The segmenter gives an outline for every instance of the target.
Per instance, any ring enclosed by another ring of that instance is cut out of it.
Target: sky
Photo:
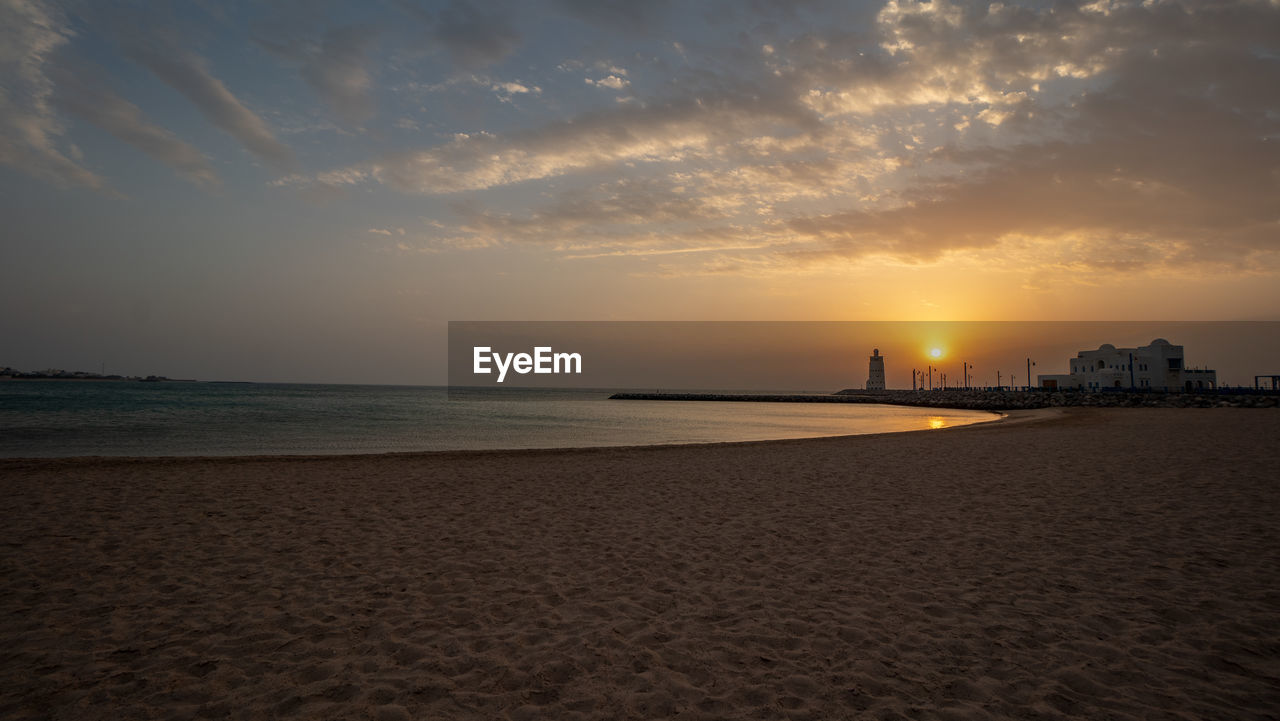
[[[958,2],[528,0],[517,2],[60,2],[0,0],[0,365],[235,380],[394,383],[443,383],[448,320],[1169,320],[1280,320],[1280,1]]]

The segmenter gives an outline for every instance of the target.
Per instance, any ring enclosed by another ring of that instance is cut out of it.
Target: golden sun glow
[[[928,352],[931,358],[937,359],[942,357],[943,353],[942,349],[935,347]]]

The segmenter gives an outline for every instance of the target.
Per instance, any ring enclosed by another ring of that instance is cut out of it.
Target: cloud
[[[491,88],[496,91],[504,92],[508,94],[531,93],[540,93],[541,89],[535,86],[531,87],[515,82],[492,83]]]
[[[55,10],[33,0],[0,0],[0,164],[10,165],[25,173],[64,186],[81,186],[105,190],[105,183],[99,176],[78,164],[78,151],[69,145],[70,159],[58,146],[58,138],[65,132],[53,106],[54,84],[47,73],[47,67],[58,50],[68,42],[72,35],[63,17]]]
[[[56,102],[58,107],[102,128],[114,136],[171,167],[190,182],[206,187],[219,186],[219,180],[204,155],[195,148],[179,139],[171,132],[149,122],[139,108],[106,88],[101,82],[86,83],[75,73],[65,70],[55,73],[57,80]]]
[[[522,37],[512,26],[506,14],[498,10],[483,10],[478,3],[455,1],[435,18],[433,37],[444,46],[455,64],[467,69],[478,69],[492,65],[506,58],[520,45]]]
[[[457,134],[452,141],[426,150],[388,153],[372,163],[332,171],[348,177],[370,177],[405,192],[433,194],[475,190],[611,167],[619,163],[654,163],[683,161],[710,153],[745,132],[777,124],[806,125],[806,111],[769,97],[724,93],[658,105],[628,105],[589,113],[528,131],[501,136],[487,133]],[[299,176],[290,182],[304,181]]]
[[[336,188],[340,186],[353,185],[368,182],[372,177],[370,170],[359,168],[342,168],[311,175],[295,173],[274,179],[268,184],[274,187],[284,187],[288,186],[303,187],[314,185]]]
[[[607,122],[567,123],[508,138],[485,134],[461,135],[448,144],[424,151],[388,155],[375,166],[374,176],[400,190],[421,193],[447,193],[480,189],[561,175],[565,173],[600,167],[623,160],[675,159],[706,145],[709,129],[689,119],[686,113],[676,113],[660,121],[640,122],[630,126]]]
[[[611,74],[604,78],[596,80],[589,78],[585,79],[586,84],[616,90],[620,90],[630,85],[630,81],[623,77]]]
[[[285,170],[293,164],[293,151],[276,139],[265,122],[241,103],[220,80],[212,75],[202,57],[156,38],[132,38],[125,43],[125,52],[128,57],[149,70],[163,82],[186,97],[212,124],[237,139],[248,151],[274,169]]]
[[[887,3],[878,28],[860,55],[820,41],[807,44],[798,65],[778,66],[811,108],[822,115],[826,142],[854,128],[872,129],[870,141],[804,161],[807,141],[786,149],[770,138],[759,162],[742,162],[725,172],[710,168],[691,171],[703,193],[727,193],[736,185],[743,197],[767,200],[770,211],[756,227],[762,237],[776,239],[772,250],[724,254],[703,266],[716,272],[762,273],[840,267],[843,262],[892,258],[907,263],[930,263],[970,256],[989,266],[1048,267],[1067,273],[1231,273],[1280,271],[1280,62],[1272,50],[1280,39],[1280,7],[1262,2],[1199,4],[1121,2],[1040,10],[936,3]],[[844,201],[845,212],[807,209],[810,198]]]
[[[500,100],[504,102],[510,102],[513,96],[521,94],[538,95],[542,94],[542,88],[534,85],[527,85],[519,82],[509,81],[502,82],[490,81],[488,83],[489,88],[498,94]],[[484,83],[477,78],[477,82]]]
[[[328,31],[317,51],[309,58],[301,73],[303,78],[334,111],[347,127],[359,127],[374,115],[375,107],[370,93],[372,81],[368,66],[367,51],[377,37],[377,30],[362,26],[346,26]]]
[[[727,46],[676,33],[680,58],[665,50],[642,62],[664,71],[662,86],[646,85],[650,72],[628,73],[604,59],[563,59],[558,67],[595,87],[626,91],[631,102],[604,110],[572,111],[542,125],[492,132],[469,128],[434,146],[386,151],[373,159],[288,183],[382,183],[405,193],[454,194],[456,223],[438,233],[452,247],[488,247],[504,243],[544,243],[574,257],[667,255],[691,272],[781,273],[846,267],[861,262],[919,264],[978,258],[1081,272],[1140,273],[1178,268],[1216,272],[1280,266],[1280,58],[1280,7],[1273,2],[1112,2],[1036,4],[895,0],[883,4],[865,27],[818,26],[796,32],[807,11],[784,23],[760,22]],[[635,23],[632,7],[567,2],[560,7],[589,23]],[[512,184],[551,180],[537,193],[487,193]],[[537,85],[471,81],[508,96]],[[553,92],[564,83],[549,81],[543,111],[563,106]]]
[[[1055,113],[1043,107],[1045,136],[1008,147],[978,147],[953,154],[941,153],[971,170],[904,190],[896,207],[794,217],[788,227],[814,246],[808,256],[859,257],[881,252],[926,261],[953,250],[995,248],[1010,238],[1038,238],[1046,258],[1058,258],[1062,246],[1075,249],[1074,267],[1119,270],[1274,263],[1280,247],[1280,145],[1280,66],[1274,57],[1256,50],[1280,39],[1280,16],[1261,2],[1170,8],[1112,2],[1106,8],[1043,14],[1020,24],[1052,37],[1071,37],[1073,46],[1108,48],[1103,66],[1083,60],[1068,47],[1043,48],[1034,64],[1011,50],[1002,62],[987,54],[993,66],[982,75],[1016,77],[1021,68],[1095,67],[1105,83],[1069,97]],[[955,14],[954,6],[940,5],[948,29],[974,38],[981,57],[986,16]],[[941,51],[925,37],[913,36],[903,53],[926,46],[932,63]],[[1034,118],[1022,118],[1022,131],[1037,131]]]

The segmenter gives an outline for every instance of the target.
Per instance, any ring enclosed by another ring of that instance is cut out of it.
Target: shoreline
[[[523,448],[459,449],[319,454],[156,455],[117,456],[113,455],[50,456],[0,456],[0,471],[6,463],[68,461],[208,461],[267,460],[271,459],[294,460],[351,459],[483,454],[504,454],[519,453],[542,454],[560,451],[577,452],[656,448],[691,448],[815,441],[834,439],[886,436],[915,433],[934,433],[998,423],[1013,423],[1031,419],[1041,412],[1056,409],[1026,409],[1011,411],[986,411],[998,417],[935,429],[928,428],[870,433],[829,435],[733,441],[717,441],[705,442]]]
[[[1280,489],[1274,482],[1280,414],[1228,409],[1068,409],[1025,414],[939,433],[912,432],[719,444],[312,457],[92,458],[0,461],[0,645],[0,716],[11,718],[121,717],[481,718],[1030,718],[1270,718],[1280,703],[1274,677],[1280,640]]]

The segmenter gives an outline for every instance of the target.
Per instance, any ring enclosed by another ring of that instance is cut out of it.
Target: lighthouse
[[[869,359],[869,375],[866,385],[866,390],[885,390],[884,357],[880,355],[878,349],[873,349],[873,354]]]

